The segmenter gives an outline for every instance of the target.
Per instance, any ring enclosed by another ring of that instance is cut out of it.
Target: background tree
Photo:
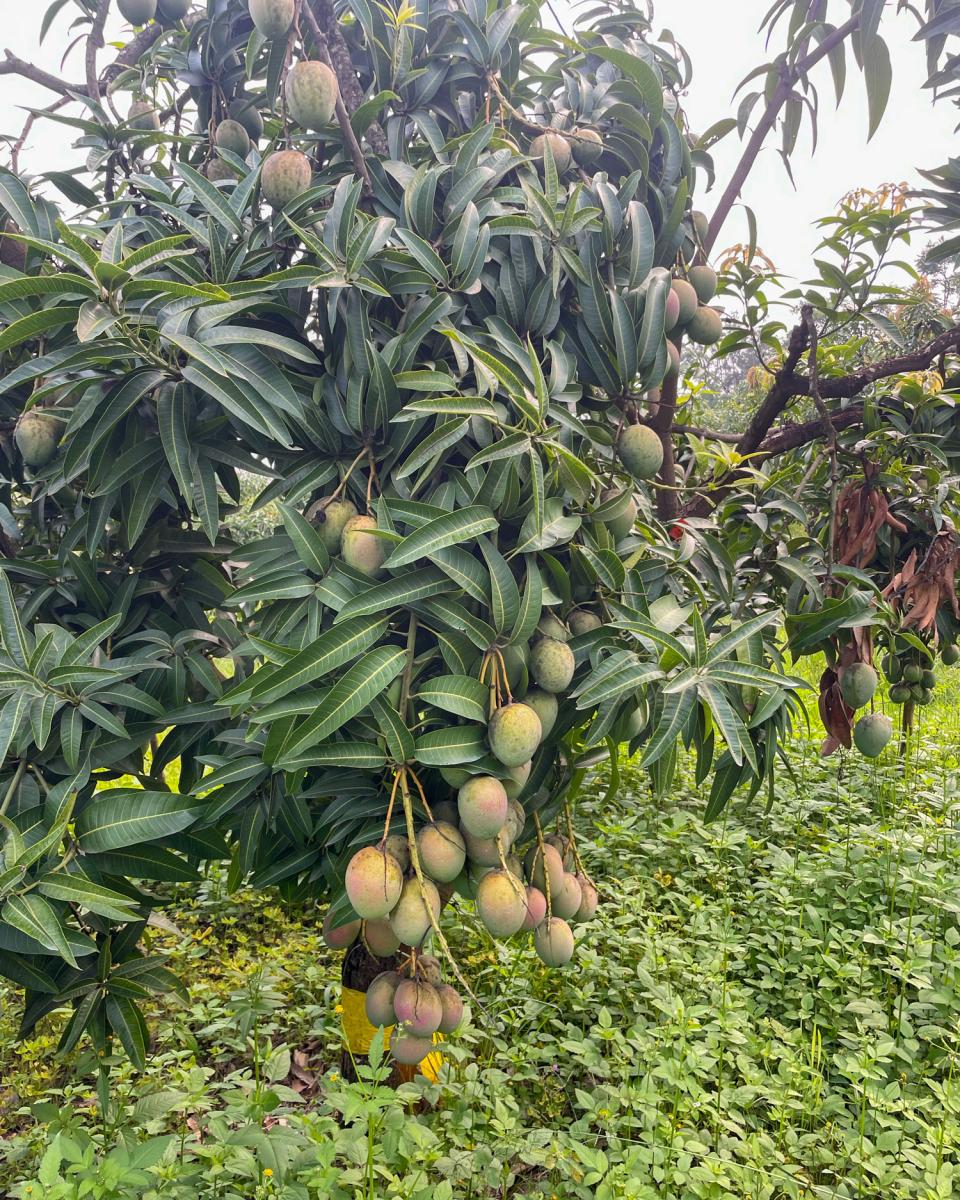
[[[770,786],[801,683],[782,672],[784,627],[793,654],[828,651],[821,701],[830,750],[845,743],[875,687],[871,630],[881,627],[912,702],[928,690],[923,671],[939,638],[953,646],[957,542],[945,515],[955,500],[953,405],[944,393],[960,330],[941,316],[921,343],[899,334],[882,265],[910,228],[911,211],[884,198],[847,207],[829,230],[819,279],[789,298],[801,312],[793,331],[770,314],[773,282],[751,249],[728,264],[723,289],[743,306],[725,337],[707,256],[766,135],[780,122],[787,162],[804,112],[815,118],[812,71],[853,51],[878,121],[885,102],[880,4],[864,2],[836,27],[821,3],[776,4],[768,23],[788,17],[790,49],[763,70],[764,89],[740,108],[741,129],[762,99],[762,113],[711,221],[690,206],[697,170],[735,119],[691,139],[678,100],[688,69],[673,42],[656,40],[646,6],[593,12],[571,39],[543,25],[535,5],[349,5],[341,14],[322,0],[211,0],[204,12],[171,0],[117,0],[124,17],[143,26],[106,68],[98,61],[110,1],[73,0],[85,33],[85,82],[60,81],[9,55],[0,70],[29,75],[59,96],[44,116],[76,127],[84,162],[31,179],[0,173],[0,201],[7,215],[0,300],[6,469],[0,610],[3,852],[0,971],[26,989],[25,1029],[66,1000],[75,1006],[62,1045],[116,1038],[141,1062],[147,1039],[137,1000],[178,981],[136,946],[147,912],[209,859],[229,860],[230,882],[278,888],[287,901],[331,900],[329,937],[351,949],[347,981],[365,986],[403,944],[405,978],[382,981],[367,1014],[404,1022],[396,1056],[420,1062],[434,1028],[453,1028],[457,1001],[434,990],[439,967],[417,949],[430,936],[444,952],[440,907],[456,891],[498,936],[529,928],[543,961],[562,966],[574,949],[566,919],[590,918],[596,898],[570,813],[586,771],[626,745],[641,752],[656,794],[669,790],[681,751],[691,749],[714,816],[737,790]],[[682,336],[729,354],[752,346],[771,382],[736,436],[676,428]],[[250,474],[265,481],[253,509],[277,505],[277,527],[241,546],[228,533]],[[863,716],[855,740],[877,754],[891,734],[880,715]],[[62,212],[40,190],[46,182],[69,202]]]

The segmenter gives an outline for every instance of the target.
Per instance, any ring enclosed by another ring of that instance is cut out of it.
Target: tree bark
[[[744,456],[755,452],[776,420],[782,413],[792,397],[798,394],[795,372],[800,358],[806,349],[808,340],[806,326],[802,323],[794,328],[790,336],[787,353],[783,365],[776,375],[774,383],[759,406],[736,447],[738,453]]]
[[[822,418],[806,422],[786,424],[768,436],[759,448],[758,453],[763,455],[763,461],[819,439],[825,432]],[[863,423],[863,405],[853,405],[831,415],[831,423],[836,433]]]
[[[331,65],[337,77],[344,105],[348,114],[352,115],[363,102],[364,95],[349,48],[337,20],[332,0],[305,0],[309,7],[326,41],[326,50],[331,61]],[[375,122],[369,126],[364,136],[376,154],[385,155],[389,152],[386,137],[380,125]]]
[[[651,421],[651,426],[659,436],[663,449],[663,462],[657,479],[660,484],[656,498],[656,512],[661,521],[672,522],[679,514],[680,508],[675,457],[672,437],[679,378],[678,372],[667,377],[662,384],[658,411]]]

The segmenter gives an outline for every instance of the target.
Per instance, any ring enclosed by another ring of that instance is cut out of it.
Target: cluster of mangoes
[[[569,131],[549,129],[533,138],[529,148],[530,157],[540,164],[545,160],[548,148],[553,158],[558,174],[563,175],[573,164],[585,168],[595,165],[603,153],[604,146],[601,134],[596,129],[589,127],[579,127]]]
[[[375,957],[387,957],[409,946],[411,973],[384,972],[372,982],[366,998],[366,1013],[373,1026],[397,1024],[403,1033],[390,1044],[397,1061],[416,1064],[429,1052],[432,1034],[453,1032],[462,1017],[463,1003],[453,988],[442,986],[425,968],[437,961],[420,950],[438,928],[441,909],[455,892],[473,901],[481,921],[492,937],[508,938],[522,931],[531,933],[536,954],[547,966],[560,967],[571,961],[575,939],[569,923],[591,920],[599,904],[596,888],[578,866],[572,843],[559,833],[532,840],[522,862],[514,852],[526,824],[526,812],[516,799],[508,796],[505,782],[518,791],[527,772],[514,768],[506,782],[490,776],[470,776],[458,791],[457,801],[436,804],[411,841],[395,834],[354,854],[346,868],[346,893],[359,919],[325,930],[329,946],[344,948],[359,936]]]
[[[286,116],[305,133],[317,133],[327,128],[333,118],[340,95],[338,82],[334,71],[324,62],[302,59],[288,68],[284,81],[284,108]],[[312,167],[306,154],[296,149],[275,150],[266,156],[261,173],[261,191],[268,205],[279,211],[309,187],[312,177]],[[226,114],[212,130],[211,147],[243,160],[263,135],[263,121],[254,98],[238,94],[227,105]],[[295,0],[248,0],[250,16],[257,32],[267,40],[286,38],[294,21],[296,10]],[[121,11],[133,24],[140,25],[154,17],[173,20],[186,15],[190,0],[120,0]],[[160,130],[160,117],[153,102],[142,97],[134,100],[129,109],[127,123],[132,129],[148,132]],[[227,157],[214,154],[205,165],[204,174],[212,181],[237,181],[237,172]]]
[[[371,981],[364,998],[366,1016],[371,1025],[391,1030],[390,1049],[396,1061],[409,1065],[420,1063],[431,1051],[435,1033],[450,1035],[462,1024],[465,1008],[463,1000],[455,988],[443,982],[441,964],[434,955],[412,951],[397,967],[380,973]],[[368,945],[372,939],[377,957],[388,957],[400,947],[395,940],[391,946],[378,940],[383,931],[363,928],[364,923],[356,920],[334,927],[329,912],[324,924],[324,939],[330,948],[346,950],[362,935]]]
[[[413,1065],[420,1063],[432,1050],[434,1035],[454,1033],[463,1020],[464,1003],[457,990],[442,981],[440,962],[433,955],[412,953],[399,969],[385,971],[374,978],[365,995],[365,1009],[367,1018],[374,1027],[394,1028],[390,1041],[390,1051],[398,1063]]]
[[[929,704],[933,698],[936,681],[936,676],[933,669],[923,666],[919,656],[915,652],[910,655],[888,653],[885,657],[882,664],[885,677],[890,685],[889,692],[890,700],[896,704],[912,703],[923,705]]]
[[[703,345],[709,345],[718,341],[723,333],[722,317],[718,309],[709,306],[716,293],[718,284],[717,274],[709,265],[700,264],[689,267],[684,278],[674,278],[668,298],[664,331],[673,339],[682,333],[691,341]]]
[[[486,735],[494,767],[477,774],[464,767],[440,767],[441,778],[455,791],[455,798],[423,803],[426,819],[414,830],[412,815],[406,827],[412,836],[389,833],[377,844],[363,847],[350,858],[344,876],[345,890],[357,920],[329,932],[328,943],[339,946],[359,935],[373,955],[386,958],[406,946],[416,955],[439,928],[440,911],[454,893],[474,903],[483,926],[497,939],[530,932],[536,954],[547,966],[560,967],[571,960],[575,946],[571,924],[591,920],[598,906],[598,892],[584,870],[572,840],[559,832],[545,833],[518,799],[531,773],[531,758],[558,718],[558,697],[572,682],[576,661],[566,639],[598,628],[600,617],[584,608],[570,614],[568,626],[551,614],[543,618],[522,667],[533,683],[518,701],[509,696],[509,667],[499,665],[506,699],[491,710]],[[353,516],[335,500],[325,506],[326,520],[321,526],[335,551],[332,523],[341,525],[341,548],[345,558],[371,566],[370,559],[347,549]],[[405,1001],[410,987],[399,993],[405,1007],[395,1013],[400,1025],[411,1028]],[[431,1014],[438,1011],[427,991]],[[374,543],[376,535],[362,531]]]

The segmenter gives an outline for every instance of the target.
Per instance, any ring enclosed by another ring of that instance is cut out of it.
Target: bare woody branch
[[[827,552],[827,577],[832,579],[836,544],[837,522],[837,503],[839,483],[839,450],[837,432],[832,423],[831,416],[821,393],[818,354],[818,333],[811,305],[805,305],[802,310],[802,325],[806,330],[809,347],[808,360],[808,383],[810,395],[820,416],[823,434],[828,443],[830,468],[829,525]]]
[[[809,345],[809,325],[803,322],[792,331],[785,361],[774,382],[736,446],[741,455],[753,454],[760,447],[774,423],[793,398],[812,395],[810,376],[795,373],[799,360]],[[915,351],[876,362],[848,375],[818,378],[821,399],[851,399],[871,384],[882,379],[929,368],[943,353],[960,348],[960,325],[954,325]]]
[[[105,23],[109,4],[108,0],[101,0],[101,5],[87,43],[87,82],[72,82],[58,77],[20,58],[7,48],[0,62],[0,75],[19,75],[65,98],[77,94],[99,99],[101,85],[108,84],[125,70],[135,65],[166,30],[163,26],[155,22],[147,26],[128,43],[99,75],[90,80],[89,67],[91,52],[95,61],[97,51],[104,46],[102,16]],[[183,20],[188,30],[200,17],[200,13],[191,13]]]
[[[740,441],[741,434],[732,432],[716,430],[703,427],[677,423],[672,428],[674,433],[691,435],[703,439],[736,445]]]
[[[775,126],[781,110],[793,92],[795,86],[801,80],[838,45],[856,31],[861,17],[857,14],[824,37],[816,48],[791,65],[784,66],[780,79],[763,112],[747,144],[710,221],[708,232],[703,244],[704,255],[708,256],[717,239],[718,235],[741,191],[769,134]]]
[[[809,344],[809,325],[805,320],[793,330],[784,364],[746,431],[737,442],[737,452],[744,456],[750,455],[751,466],[755,467],[765,460],[825,437],[827,427],[822,408],[816,420],[785,426],[771,433],[771,428],[793,398],[812,395],[810,376],[795,373],[799,360]],[[960,350],[960,325],[954,325],[913,352],[878,361],[848,375],[816,378],[820,401],[850,399],[880,380],[930,368],[946,352]],[[749,472],[736,469],[719,481],[709,496],[701,494],[685,508],[687,515],[704,516]],[[858,404],[829,414],[830,427],[837,432],[860,425],[864,408]]]
[[[62,96],[44,109],[31,111],[28,115],[19,136],[12,146],[10,163],[13,173],[19,173],[19,157],[26,143],[28,137],[38,116],[55,113],[69,103],[71,98],[67,96]]]
[[[737,450],[742,455],[751,454],[757,449],[771,427],[784,410],[792,397],[799,394],[796,390],[796,369],[800,359],[807,348],[807,328],[801,323],[791,333],[785,358],[780,370],[776,373],[774,383],[755,412],[746,430],[737,444]]]
[[[85,62],[87,86],[87,91],[93,100],[99,102],[101,96],[99,80],[97,70],[97,57],[99,52],[104,46],[104,29],[110,6],[110,0],[100,0],[87,41],[85,51]]]
[[[4,53],[4,57],[0,62],[0,75],[16,74],[28,79],[47,89],[67,97],[72,93],[87,94],[87,86],[83,83],[70,83],[23,60],[7,49]]]
[[[819,415],[816,419],[805,422],[785,424],[772,433],[764,441],[756,454],[765,460],[782,454],[821,439],[824,435],[824,425],[822,419]],[[862,405],[852,405],[829,415],[833,430],[838,433],[850,428],[859,426],[863,420],[864,411]]]

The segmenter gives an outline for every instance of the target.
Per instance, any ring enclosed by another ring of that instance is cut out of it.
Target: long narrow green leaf
[[[30,652],[30,646],[21,623],[16,603],[7,573],[3,572],[0,576],[0,637],[5,651],[18,666],[26,669]]]
[[[135,916],[136,902],[128,897],[94,883],[80,875],[70,875],[60,872],[44,876],[38,883],[38,891],[49,898],[74,904],[112,920],[128,922]]]
[[[218,223],[238,234],[242,233],[243,227],[241,219],[233,210],[225,198],[223,193],[197,171],[181,160],[176,165],[178,171],[187,182],[199,202]]]
[[[391,580],[371,586],[350,599],[341,609],[334,621],[335,626],[351,618],[384,612],[411,604],[415,601],[455,590],[455,584],[438,568],[432,566],[409,571]]]
[[[47,901],[35,893],[10,896],[0,910],[0,920],[32,938],[48,949],[55,952],[70,965],[76,969],[77,963],[60,919],[55,910]]]
[[[303,723],[296,727],[284,745],[283,757],[292,756],[325,739],[368,706],[373,697],[383,691],[402,670],[405,662],[405,653],[400,647],[379,647],[355,662],[332,687],[323,706]]]
[[[149,1037],[145,1021],[136,1003],[128,997],[115,994],[107,995],[105,1006],[107,1019],[130,1059],[140,1071],[146,1067],[146,1056],[149,1045]]]
[[[423,735],[416,741],[416,760],[426,765],[439,766],[459,765],[476,761],[485,756],[488,751],[485,728],[477,723],[433,731]]]
[[[333,740],[306,750],[300,754],[286,757],[282,760],[283,770],[292,771],[308,768],[321,767],[375,771],[386,765],[386,757],[381,748],[374,743],[350,741],[339,741]]]
[[[96,286],[92,280],[66,272],[53,275],[40,275],[9,280],[0,283],[0,304],[8,301],[44,295],[61,295],[79,291],[88,294],[96,294]]]
[[[471,676],[457,675],[444,675],[431,678],[418,688],[417,693],[419,699],[436,707],[473,721],[485,721],[487,716],[487,706],[489,702],[489,690],[487,686]]]
[[[273,671],[263,672],[266,678],[258,681],[256,673],[251,681],[246,681],[219,699],[219,704],[234,704],[237,696],[247,694],[252,703],[264,704],[302,688],[348,662],[374,645],[381,639],[388,626],[388,619],[379,617],[366,616],[353,618],[327,631],[282,666]]]
[[[164,452],[182,496],[191,508],[193,507],[193,484],[191,464],[191,453],[186,389],[181,385],[167,385],[157,394],[156,405],[160,437]]]
[[[448,546],[461,545],[497,528],[499,524],[490,509],[480,506],[474,506],[453,511],[429,522],[413,532],[396,545],[386,561],[387,568],[392,570],[432,554]]]
[[[156,840],[180,832],[193,824],[202,810],[203,802],[196,797],[163,792],[126,788],[117,788],[103,792],[79,814],[76,826],[80,847],[87,853],[105,852]]]
[[[641,760],[641,766],[649,767],[674,747],[677,737],[689,716],[698,696],[693,687],[683,691],[669,694],[664,697],[662,710],[658,724]]]
[[[58,306],[54,308],[37,310],[11,323],[0,334],[0,351],[4,351],[19,345],[51,330],[75,324],[80,312],[79,307],[69,306]]]
[[[318,575],[325,574],[330,564],[330,555],[318,532],[298,511],[283,503],[278,505],[286,529],[301,561],[307,569]]]

